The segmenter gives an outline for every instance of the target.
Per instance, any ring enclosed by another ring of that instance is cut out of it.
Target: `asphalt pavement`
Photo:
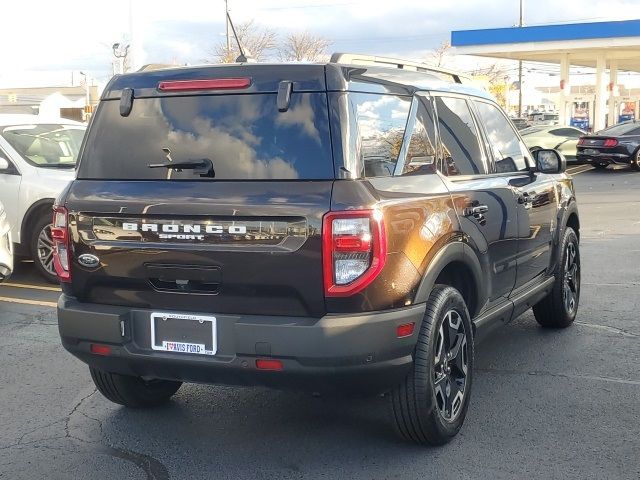
[[[441,448],[421,448],[396,439],[389,421],[386,398],[360,399],[317,398],[303,394],[257,389],[185,384],[168,406],[152,410],[129,410],[110,403],[95,391],[86,366],[65,352],[59,343],[54,305],[59,293],[58,288],[41,282],[28,263],[20,264],[9,284],[0,287],[0,479],[268,479],[293,478],[364,479],[394,478],[481,479],[523,478],[640,479],[640,239],[640,173],[619,169],[600,172],[584,167],[574,167],[580,209],[583,286],[579,315],[573,327],[560,331],[542,330],[528,311],[478,347],[471,404],[464,427],[453,442]]]

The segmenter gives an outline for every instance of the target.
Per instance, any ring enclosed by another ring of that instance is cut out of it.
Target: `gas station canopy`
[[[560,102],[559,109],[561,124],[567,123],[567,108],[570,101],[569,73],[570,65],[596,68],[596,92],[594,102],[594,131],[605,127],[605,123],[613,124],[617,121],[615,113],[617,78],[618,70],[640,72],[640,20],[520,27],[475,30],[453,31],[451,35],[451,45],[456,48],[456,53],[506,59],[560,64]],[[605,78],[607,69],[610,74]]]

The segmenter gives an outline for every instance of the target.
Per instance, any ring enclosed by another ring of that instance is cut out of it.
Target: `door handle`
[[[481,216],[489,211],[489,207],[485,205],[478,205],[474,206],[471,206],[464,209],[463,215],[468,217],[469,216]]]

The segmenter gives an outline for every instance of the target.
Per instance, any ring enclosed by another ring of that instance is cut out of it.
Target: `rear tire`
[[[640,171],[640,149],[638,149],[635,154],[634,157],[633,161],[631,165],[634,170],[639,171]]]
[[[563,238],[560,263],[553,288],[549,295],[533,306],[533,313],[538,323],[543,327],[556,328],[565,328],[572,324],[577,314],[580,294],[580,277],[581,273],[578,237],[574,230],[567,225]]]
[[[455,288],[443,285],[436,285],[429,298],[414,353],[414,362],[410,372],[400,385],[389,394],[392,419],[398,433],[402,438],[421,445],[442,445],[448,442],[458,433],[465,419],[471,393],[473,360],[473,338],[469,313],[462,296]]]
[[[182,383],[177,381],[159,380],[146,381],[139,377],[130,376],[107,372],[90,367],[90,373],[96,387],[104,397],[113,402],[131,408],[143,408],[154,407],[166,403],[178,390]]]
[[[51,238],[51,229],[53,213],[48,213],[39,217],[33,226],[29,242],[31,257],[38,272],[47,282],[55,284],[59,282],[53,266],[53,242]]]

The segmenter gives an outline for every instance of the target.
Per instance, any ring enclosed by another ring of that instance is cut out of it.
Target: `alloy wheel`
[[[48,224],[42,229],[38,237],[37,246],[37,254],[38,260],[46,272],[52,275],[56,275],[53,258],[53,242],[51,232],[52,225]]]
[[[466,330],[460,314],[454,310],[449,310],[445,315],[437,334],[434,358],[434,391],[436,399],[436,404],[443,419],[448,422],[453,422],[459,415],[463,405],[466,389],[468,366],[468,347]]]
[[[565,258],[563,290],[563,300],[566,311],[569,315],[573,315],[576,310],[578,305],[580,282],[580,267],[577,247],[574,242],[569,242],[565,249]]]

